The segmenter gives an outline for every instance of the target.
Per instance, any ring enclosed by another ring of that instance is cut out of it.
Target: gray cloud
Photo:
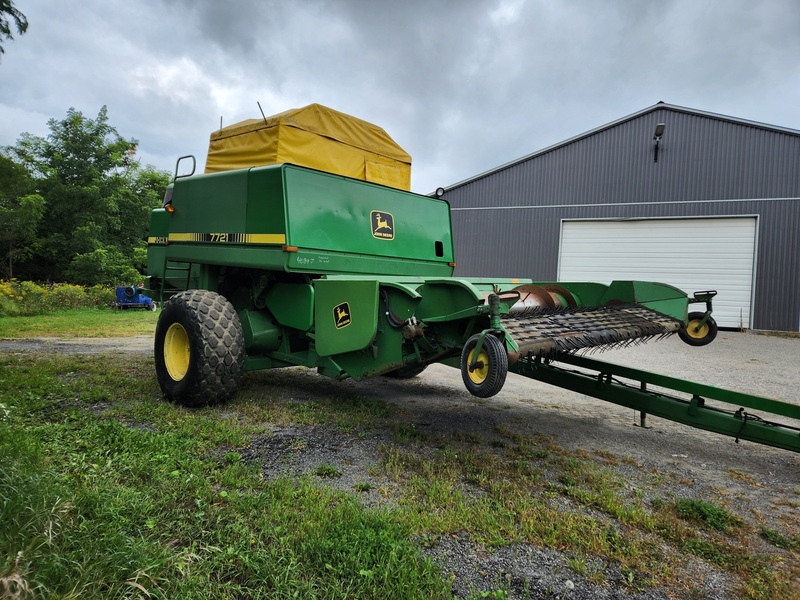
[[[177,156],[193,152],[203,164],[209,133],[218,126],[258,115],[257,100],[268,115],[316,101],[383,126],[414,158],[412,188],[423,193],[460,180],[661,101],[796,128],[800,127],[797,107],[800,103],[800,6],[792,0],[698,2],[694,0],[628,1],[476,0],[457,2],[411,0],[402,3],[349,0],[223,2],[179,0],[148,0],[132,3],[87,0],[81,3],[20,3],[31,24],[28,33],[8,43],[0,68],[0,145],[12,144],[23,131],[44,135],[48,117],[62,118],[71,105],[92,116],[106,103],[112,123],[124,136],[140,139],[143,160],[170,171]]]

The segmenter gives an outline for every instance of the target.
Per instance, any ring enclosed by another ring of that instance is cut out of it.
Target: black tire
[[[157,302],[153,301],[150,304],[149,309],[152,313],[153,312],[157,311],[158,307],[158,306]]]
[[[508,369],[508,356],[502,343],[496,336],[489,334],[485,335],[480,353],[481,365],[473,371],[469,372],[469,365],[480,335],[476,334],[469,338],[462,351],[461,360],[461,366],[462,378],[467,389],[470,393],[478,397],[487,398],[497,394],[503,387]]]
[[[679,337],[687,344],[698,347],[706,345],[712,342],[718,334],[718,326],[713,318],[709,317],[705,324],[698,331],[697,327],[705,314],[704,312],[691,312],[688,316],[687,325],[679,331]]]
[[[202,290],[188,290],[172,296],[164,305],[157,322],[154,347],[156,372],[160,387],[169,400],[191,407],[196,407],[224,402],[235,394],[243,372],[245,357],[243,330],[233,306],[222,296],[214,292]]]
[[[427,363],[422,365],[415,365],[403,367],[383,374],[386,377],[405,380],[415,377],[421,373],[428,367]]]

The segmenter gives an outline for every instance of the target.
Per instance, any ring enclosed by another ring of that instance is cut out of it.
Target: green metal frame
[[[800,421],[800,406],[648,372],[571,354],[559,354],[552,359],[524,358],[509,367],[509,371],[534,379],[636,410],[701,429],[734,437],[737,442],[742,439],[800,453],[800,427],[772,421],[746,411],[751,409]],[[648,388],[648,384],[692,395],[687,400]],[[706,399],[739,407],[735,411],[707,405]],[[555,365],[555,361],[594,372],[586,372],[566,369]],[[620,381],[617,377],[635,381],[636,385]]]
[[[708,321],[712,313],[712,299],[717,295],[717,291],[713,290],[706,290],[708,291],[695,292],[692,298],[687,299],[689,304],[700,303],[705,303],[706,307],[703,317],[696,327],[697,330],[701,329]]]
[[[517,350],[516,346],[511,338],[507,336],[502,324],[501,315],[508,311],[508,303],[504,305],[497,293],[498,289],[495,285],[495,293],[490,294],[485,308],[488,308],[490,320],[490,327],[481,331],[478,338],[473,353],[473,361],[467,366],[470,372],[477,368],[479,368],[481,364],[479,359],[486,334],[494,334],[502,337],[508,350],[513,351]],[[519,292],[514,292],[506,296],[506,299],[511,298],[512,300],[511,304],[519,298]]]

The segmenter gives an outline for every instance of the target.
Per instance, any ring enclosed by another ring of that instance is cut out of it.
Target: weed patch
[[[796,536],[785,536],[773,529],[766,527],[761,527],[761,536],[771,544],[779,548],[800,552],[800,537]]]
[[[711,529],[718,531],[726,532],[732,527],[741,526],[743,521],[722,508],[714,504],[703,500],[693,499],[678,499],[675,503],[675,508],[677,513],[681,518],[699,523]]]

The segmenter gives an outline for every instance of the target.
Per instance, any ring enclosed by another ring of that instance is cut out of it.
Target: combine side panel
[[[170,237],[176,241],[206,241],[205,238],[197,239],[199,235],[221,232],[241,233],[245,232],[247,202],[248,170],[197,177],[180,178],[175,182],[172,202],[176,210],[171,216]]]
[[[275,173],[264,173],[254,181],[249,170],[234,171],[208,175],[180,178],[174,181],[170,214],[160,209],[152,212],[150,235],[159,239],[166,237],[167,244],[165,259],[173,264],[184,263],[195,266],[192,273],[193,279],[199,275],[196,265],[217,265],[221,267],[235,267],[282,270],[286,259],[281,249],[285,239],[285,225],[282,218],[284,200],[280,180],[280,167],[270,167]],[[159,260],[154,252],[153,260]],[[167,229],[166,236],[160,235]],[[172,278],[179,279],[177,274]]]
[[[315,282],[315,295],[316,352],[321,356],[330,356],[364,349],[373,342],[377,329],[378,307],[378,281],[326,280],[322,279]]]
[[[167,244],[169,232],[169,216],[163,208],[153,210],[151,214],[147,248],[147,274],[151,277],[163,278],[165,273],[165,266],[167,255]],[[150,287],[148,284],[148,291]]]
[[[638,281],[612,281],[599,303],[603,305],[616,304],[635,304],[647,307],[657,312],[671,316],[676,319],[684,321],[687,314],[688,298],[686,293],[679,289],[663,283]],[[568,288],[569,284],[559,284]]]

